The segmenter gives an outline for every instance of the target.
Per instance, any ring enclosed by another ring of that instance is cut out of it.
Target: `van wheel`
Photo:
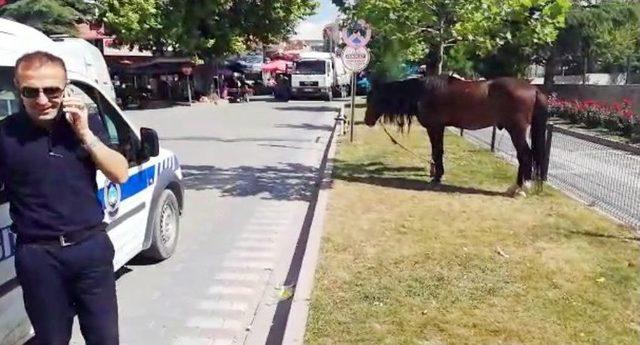
[[[172,256],[176,249],[179,233],[179,207],[177,199],[173,192],[167,189],[163,191],[153,212],[153,216],[151,246],[142,254],[146,257],[158,260],[164,260]]]
[[[324,100],[330,102],[334,101],[333,100],[333,96],[332,91],[329,91],[328,93],[324,95]]]

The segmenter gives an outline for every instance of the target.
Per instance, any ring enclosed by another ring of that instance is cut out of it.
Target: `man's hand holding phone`
[[[72,128],[80,140],[86,145],[93,141],[96,137],[90,130],[88,122],[88,110],[85,103],[79,98],[73,96],[67,87],[64,92],[63,105],[63,111],[65,114],[66,120],[71,124]]]

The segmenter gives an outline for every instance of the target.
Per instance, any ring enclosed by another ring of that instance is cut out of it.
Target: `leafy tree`
[[[0,8],[0,16],[31,26],[43,32],[48,35],[57,34],[64,34],[77,35],[75,24],[89,21],[92,17],[94,13],[94,9],[92,5],[82,0],[21,0],[14,1],[7,5]]]
[[[569,0],[360,0],[354,6],[338,0],[333,0],[349,17],[366,19],[373,26],[378,39],[401,40],[400,46],[405,48],[408,53],[404,58],[411,59],[416,50],[422,49],[421,56],[431,56],[437,73],[441,73],[446,62],[445,57],[457,54],[459,62],[461,51],[473,52],[473,59],[489,55],[500,49],[516,50],[526,57],[536,50],[539,46],[554,40],[559,29],[564,23],[566,13],[570,6]],[[466,60],[467,68],[471,61]],[[524,57],[517,60],[524,61]]]
[[[152,47],[157,54],[164,54],[171,51],[194,55],[207,59],[213,56],[221,57],[241,52],[248,44],[263,43],[272,43],[283,39],[290,35],[299,21],[314,12],[318,5],[316,1],[296,0],[266,0],[262,1],[246,0],[130,0],[125,3],[118,0],[101,0],[99,4],[100,17],[124,43],[138,45],[144,48]]]
[[[568,15],[566,27],[560,32],[554,45],[547,49],[542,55],[545,63],[545,85],[548,87],[553,84],[553,77],[559,63],[579,66],[583,76],[583,82],[586,82],[586,74],[590,66],[598,62],[606,64],[617,64],[626,63],[630,65],[630,57],[637,54],[639,44],[638,39],[640,32],[638,28],[640,21],[640,4],[631,1],[615,0],[604,2],[585,2],[577,1]]]

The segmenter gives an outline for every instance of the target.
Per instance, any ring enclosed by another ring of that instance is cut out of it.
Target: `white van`
[[[97,177],[98,197],[105,208],[105,221],[109,223],[107,230],[116,250],[114,264],[116,270],[140,253],[157,260],[166,259],[172,255],[176,247],[179,231],[179,218],[182,212],[184,193],[181,170],[176,155],[159,147],[158,136],[153,129],[135,127],[119,109],[111,97],[105,93],[92,76],[85,75],[82,68],[76,65],[82,58],[74,59],[67,54],[60,53],[53,41],[33,28],[0,18],[0,119],[19,111],[19,97],[13,83],[13,68],[17,58],[30,51],[43,50],[62,57],[67,65],[71,92],[85,100],[91,113],[100,116],[108,133],[110,146],[123,154],[129,162],[129,180],[124,184],[115,184],[108,180],[99,172]],[[30,336],[31,328],[23,306],[21,291],[17,282],[14,269],[15,237],[10,231],[9,205],[4,194],[0,188],[0,345],[18,345]]]
[[[334,96],[345,97],[350,93],[350,75],[344,67],[341,59],[334,54],[326,52],[304,52],[300,54],[300,59],[296,61],[293,73],[291,77],[291,85],[292,95],[294,98],[303,97],[321,97],[328,101],[332,101]]]
[[[115,102],[116,98],[115,89],[110,76],[107,65],[102,54],[99,49],[84,39],[64,36],[53,37],[54,45],[62,57],[74,62],[68,68],[73,69],[78,73],[82,74],[97,84],[103,92]]]

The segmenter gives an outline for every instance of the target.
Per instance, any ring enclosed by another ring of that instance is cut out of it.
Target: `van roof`
[[[37,50],[50,51],[53,47],[53,41],[41,32],[31,27],[6,19],[0,18],[0,66],[13,66],[18,58],[26,53]]]
[[[29,26],[6,19],[0,18],[0,66],[14,66],[17,59],[27,53],[35,51],[44,51],[55,55],[63,59],[65,63],[68,73],[73,73],[84,74],[85,68],[83,59],[76,51],[75,53],[68,49],[64,49],[60,43],[56,42],[41,32]]]

